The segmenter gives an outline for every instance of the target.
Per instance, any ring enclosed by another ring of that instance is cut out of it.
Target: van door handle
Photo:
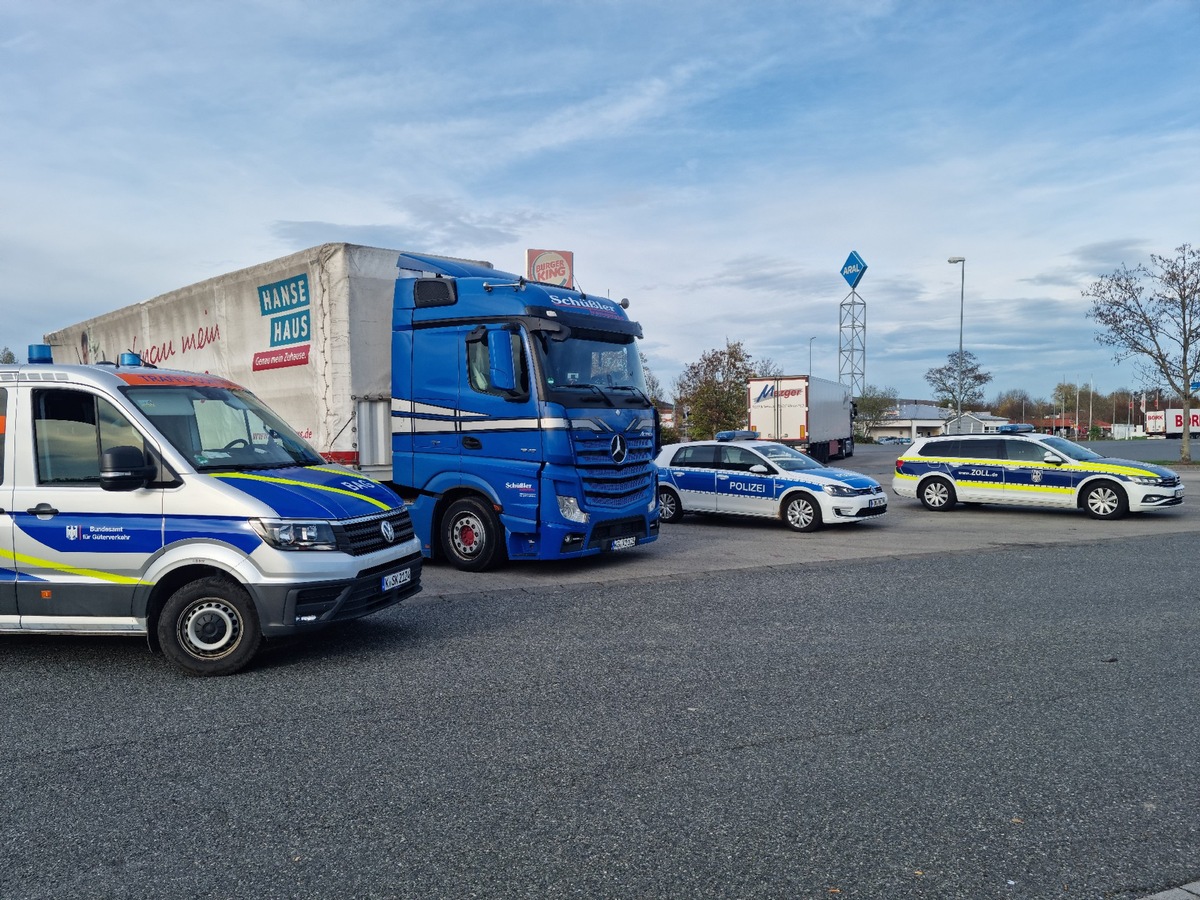
[[[463,447],[466,449],[470,449],[475,450],[482,449],[482,442],[477,438],[469,436],[463,438]]]
[[[27,510],[28,513],[39,517],[50,517],[58,514],[59,510],[42,501],[37,506]]]

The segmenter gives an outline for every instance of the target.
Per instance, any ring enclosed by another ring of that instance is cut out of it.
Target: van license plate
[[[383,577],[382,582],[382,590],[387,591],[398,587],[408,583],[411,579],[411,569],[405,569],[398,572],[392,573]]]
[[[612,540],[611,550],[620,550],[632,548],[636,545],[637,541],[636,535]]]

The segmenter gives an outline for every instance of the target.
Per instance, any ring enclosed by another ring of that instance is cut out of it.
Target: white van
[[[302,633],[389,607],[420,590],[421,555],[404,502],[386,486],[326,461],[250,393],[221,377],[144,367],[135,354],[125,354],[118,365],[54,365],[47,345],[33,345],[28,365],[0,365],[0,634],[51,633],[142,635],[181,667],[196,674],[228,674],[247,665],[265,638]]]

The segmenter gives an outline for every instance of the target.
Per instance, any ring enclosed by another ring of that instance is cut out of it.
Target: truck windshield
[[[200,471],[314,465],[323,463],[322,457],[250,392],[219,387],[185,385],[129,387],[126,395],[170,443]]]
[[[607,405],[644,406],[649,402],[637,344],[633,336],[597,331],[574,329],[568,338],[559,341],[544,333],[538,333],[535,341],[546,388],[560,403],[579,404],[581,395],[593,395],[590,404],[598,398]]]

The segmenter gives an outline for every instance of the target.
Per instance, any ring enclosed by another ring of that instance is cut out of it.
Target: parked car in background
[[[790,529],[803,532],[813,531],[825,525],[857,522],[887,513],[887,496],[878,481],[848,470],[827,467],[792,447],[775,442],[752,440],[714,440],[665,445],[658,456],[660,520],[669,523],[678,522],[685,513],[716,513],[781,519]]]
[[[1177,472],[1149,463],[1105,457],[1061,437],[1032,433],[1032,426],[1013,426],[998,434],[938,436],[918,440],[897,459],[892,487],[897,496],[919,499],[929,511],[951,510],[958,502],[1080,508],[1096,519],[1117,519],[1129,512],[1139,512],[1181,505],[1185,491]]]

